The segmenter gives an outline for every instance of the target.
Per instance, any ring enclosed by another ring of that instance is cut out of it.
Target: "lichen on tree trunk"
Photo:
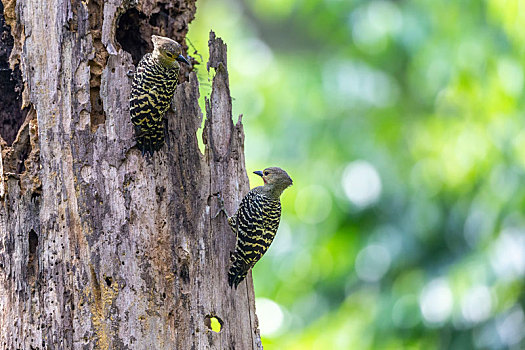
[[[128,104],[130,81],[126,73],[133,68],[133,58],[116,39],[120,17],[133,10],[148,19],[138,33],[169,35],[182,42],[195,11],[195,1],[140,1],[133,9],[129,1],[68,1],[2,0],[9,13],[5,17],[14,39],[10,61],[19,64],[24,83],[23,103],[29,110],[11,146],[1,140],[0,179],[0,349],[261,349],[251,276],[234,291],[227,286],[228,258],[236,241],[223,216],[213,217],[218,208],[216,193],[221,192],[231,213],[248,189],[243,150],[244,137],[241,119],[235,125],[232,120],[225,44],[211,32],[209,69],[214,73],[211,96],[206,100],[206,118],[203,132],[204,154],[199,151],[197,134],[203,118],[198,103],[199,87],[195,72],[186,72],[174,95],[173,108],[167,115],[169,127],[169,144],[150,159],[143,157],[134,144]],[[218,334],[208,328],[210,317],[216,317],[223,325]],[[136,44],[131,33],[122,36],[129,48]]]

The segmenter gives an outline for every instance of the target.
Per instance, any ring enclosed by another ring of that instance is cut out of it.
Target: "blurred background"
[[[190,49],[190,55],[206,60],[208,33],[211,28],[228,43],[228,61],[235,115],[244,114],[246,158],[252,187],[262,183],[251,171],[279,165],[294,178],[294,185],[283,194],[283,217],[275,242],[254,269],[257,308],[264,349],[525,349],[525,185],[524,71],[525,55],[525,2],[519,0],[377,1],[337,0],[197,0],[197,14],[188,36],[198,53]],[[198,67],[202,94],[209,94],[211,88],[204,64]]]

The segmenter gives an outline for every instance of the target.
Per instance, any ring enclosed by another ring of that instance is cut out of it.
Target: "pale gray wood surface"
[[[29,0],[4,1],[15,41],[11,60],[20,64],[25,83],[24,102],[31,110],[12,147],[2,143],[0,191],[0,349],[262,349],[255,310],[251,275],[234,291],[226,283],[230,252],[236,242],[223,215],[213,218],[218,208],[215,194],[221,192],[231,214],[249,188],[244,159],[244,136],[242,122],[233,123],[226,60],[226,46],[211,32],[210,37],[212,92],[206,103],[206,117],[203,137],[205,152],[199,150],[196,133],[202,122],[202,114],[198,104],[199,89],[195,73],[190,73],[176,91],[173,104],[175,111],[169,111],[169,144],[148,160],[134,147],[133,130],[129,115],[130,78],[126,74],[133,66],[130,54],[122,50],[115,40],[116,18],[130,6],[130,1],[101,1]],[[195,13],[195,1],[180,1],[180,17],[171,24],[176,28],[187,25]],[[142,1],[136,6],[147,14],[154,13],[157,6],[175,2]],[[224,323],[220,333],[212,332],[205,323],[206,316],[217,316]],[[23,146],[31,151],[25,160],[25,169],[18,173],[14,164],[20,159]],[[92,97],[101,97],[102,109],[96,112]],[[180,42],[186,34],[186,29],[174,29]],[[89,23],[93,15],[102,22]]]

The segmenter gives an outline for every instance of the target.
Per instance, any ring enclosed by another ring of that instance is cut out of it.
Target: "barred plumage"
[[[231,259],[231,265],[228,275],[228,285],[237,287],[240,282],[245,278],[247,273],[263,255],[267,251],[275,236],[280,222],[281,211],[280,196],[285,189],[292,184],[292,180],[285,171],[279,168],[273,167],[265,169],[263,173],[259,171],[255,172],[263,178],[265,185],[254,188],[243,198],[235,215],[228,218],[228,223],[237,236],[236,247]]]
[[[132,83],[130,99],[130,108],[131,120],[135,127],[135,134],[138,148],[144,153],[152,154],[163,146],[165,135],[167,131],[167,122],[163,116],[169,108],[177,84],[180,67],[177,61],[188,62],[181,54],[181,48],[178,43],[168,38],[153,35],[154,51],[145,55],[138,64]]]

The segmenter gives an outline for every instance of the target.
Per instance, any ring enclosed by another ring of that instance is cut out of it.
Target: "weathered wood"
[[[212,93],[206,104],[206,117],[203,137],[205,153],[199,151],[196,133],[202,122],[202,114],[198,105],[199,89],[196,73],[190,73],[176,91],[173,106],[176,112],[168,112],[169,144],[151,158],[144,158],[134,146],[128,103],[130,83],[127,73],[133,69],[132,58],[114,39],[119,15],[129,9],[131,2],[124,0],[102,1],[28,0],[2,1],[11,12],[5,16],[15,40],[11,60],[19,62],[25,83],[24,102],[31,109],[12,146],[2,143],[0,192],[0,349],[261,349],[251,276],[234,291],[226,285],[229,256],[236,241],[223,215],[213,218],[218,208],[216,193],[221,192],[231,213],[248,189],[243,150],[244,137],[241,119],[234,125],[232,120],[225,45],[210,33],[210,61],[215,71]],[[140,1],[136,8],[150,16],[178,5],[180,16],[148,30],[166,31],[182,42],[195,10],[194,0],[176,2]],[[209,330],[208,323],[211,316],[218,318],[224,324],[219,334]],[[24,167],[15,166],[22,157]]]

